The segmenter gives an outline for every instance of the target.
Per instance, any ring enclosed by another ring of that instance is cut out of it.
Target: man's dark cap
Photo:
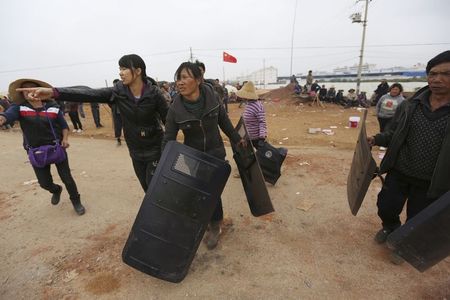
[[[427,63],[426,70],[426,74],[428,74],[433,67],[440,64],[450,62],[450,49],[439,54],[433,58]]]

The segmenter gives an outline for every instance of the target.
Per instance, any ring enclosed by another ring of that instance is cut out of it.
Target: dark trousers
[[[393,118],[380,118],[378,117],[379,126],[380,128],[380,132],[383,132],[388,129],[389,126]]]
[[[69,112],[69,116],[73,125],[74,129],[81,129],[82,131],[82,125],[80,120],[79,115],[77,111],[73,112]]]
[[[132,159],[133,167],[136,175],[145,193],[147,190],[153,177],[154,173],[156,169],[158,160],[141,160],[133,158]]]
[[[219,200],[213,214],[211,218],[211,222],[214,222],[223,220],[223,211],[222,200],[220,197]]]
[[[67,159],[60,163],[55,164],[57,171],[69,194],[72,203],[80,203],[80,196],[75,182],[71,174],[68,159]],[[39,183],[42,188],[50,192],[50,193],[54,193],[58,191],[58,185],[55,184],[51,173],[51,164],[42,168],[33,167],[35,173]]]
[[[94,121],[95,124],[97,128],[102,126],[100,122],[100,118],[99,105],[98,103],[91,103],[91,109]]]
[[[401,222],[399,217],[407,200],[407,221],[413,217],[437,199],[431,199],[426,196],[428,189],[428,184],[413,184],[402,175],[395,172],[389,172],[386,177],[382,189],[378,195],[377,208],[378,206],[378,215],[381,219],[383,228],[387,229],[394,230],[400,226]]]
[[[120,138],[121,136],[123,124],[122,126],[122,119],[120,114],[114,113],[113,112],[114,130],[115,134],[115,138]]]

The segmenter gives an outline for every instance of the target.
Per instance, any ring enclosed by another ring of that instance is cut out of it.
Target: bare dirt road
[[[406,263],[398,267],[388,261],[389,249],[374,243],[373,236],[380,227],[375,204],[380,185],[378,179],[373,182],[357,217],[351,216],[346,197],[346,182],[358,130],[345,128],[351,115],[362,116],[361,112],[352,109],[345,110],[329,104],[325,109],[303,105],[288,105],[282,101],[265,103],[269,128],[269,141],[275,145],[287,146],[289,150],[282,177],[276,185],[268,187],[276,212],[267,216],[256,218],[251,216],[239,178],[230,177],[224,192],[225,230],[219,246],[210,252],[202,243],[184,282],[177,284],[161,281],[133,269],[122,263],[121,252],[143,197],[143,193],[132,169],[126,146],[116,147],[112,135],[111,122],[106,108],[102,108],[103,129],[93,129],[89,111],[85,122],[87,130],[82,135],[71,135],[69,153],[70,165],[87,211],[84,216],[77,216],[71,206],[67,193],[63,191],[61,203],[55,207],[50,204],[50,195],[33,182],[35,177],[21,146],[20,131],[0,132],[1,169],[0,178],[0,299],[262,299],[450,299],[450,259],[445,260],[424,273],[420,273]],[[329,128],[334,125],[334,135],[307,134],[308,127]],[[367,126],[371,135],[377,131],[377,122],[371,110]],[[235,124],[243,109],[231,104],[230,116]],[[378,149],[373,149],[374,156],[378,156]],[[232,157],[228,146],[228,160]],[[60,181],[54,170],[56,181]]]

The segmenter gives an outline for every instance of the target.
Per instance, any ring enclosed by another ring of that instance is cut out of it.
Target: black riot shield
[[[256,216],[256,217],[273,212],[274,209],[264,181],[264,178],[252,145],[248,137],[249,137],[242,117],[241,117],[236,127],[236,129],[242,138],[243,138],[247,141],[247,145],[245,148],[232,145],[234,155],[233,156],[237,165],[242,183],[244,188],[247,199],[252,215]]]
[[[436,264],[450,255],[450,191],[449,191],[403,225],[389,235],[387,242],[389,247],[397,250],[397,253],[421,273]]]
[[[370,147],[367,141],[365,122],[367,114],[367,110],[365,110],[360,126],[360,130],[351,166],[347,181],[347,191],[348,201],[352,214],[356,216],[366,194],[371,181],[377,168],[376,163],[372,156]]]
[[[180,282],[186,275],[229,176],[231,169],[230,165],[225,161],[171,140],[166,146],[149,187],[142,203],[127,241],[123,249],[122,258],[125,263],[143,272],[155,277],[172,282]]]
[[[286,148],[277,148],[273,146],[267,142],[265,142],[260,146],[259,146],[256,152],[257,159],[263,174],[265,181],[275,185],[277,181],[281,175],[281,167],[287,155],[288,149]]]

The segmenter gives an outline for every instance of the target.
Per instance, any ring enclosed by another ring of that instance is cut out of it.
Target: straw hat
[[[29,82],[34,83],[39,87],[53,88],[50,84],[39,80],[33,79],[18,79],[10,84],[8,89],[10,98],[14,103],[19,104],[23,103],[26,100],[23,96],[22,92],[17,92],[16,89],[19,88],[25,83]]]
[[[253,82],[249,81],[245,83],[241,89],[237,91],[236,95],[241,98],[252,100],[256,100],[259,98],[257,94],[256,95],[256,90],[254,85]]]

